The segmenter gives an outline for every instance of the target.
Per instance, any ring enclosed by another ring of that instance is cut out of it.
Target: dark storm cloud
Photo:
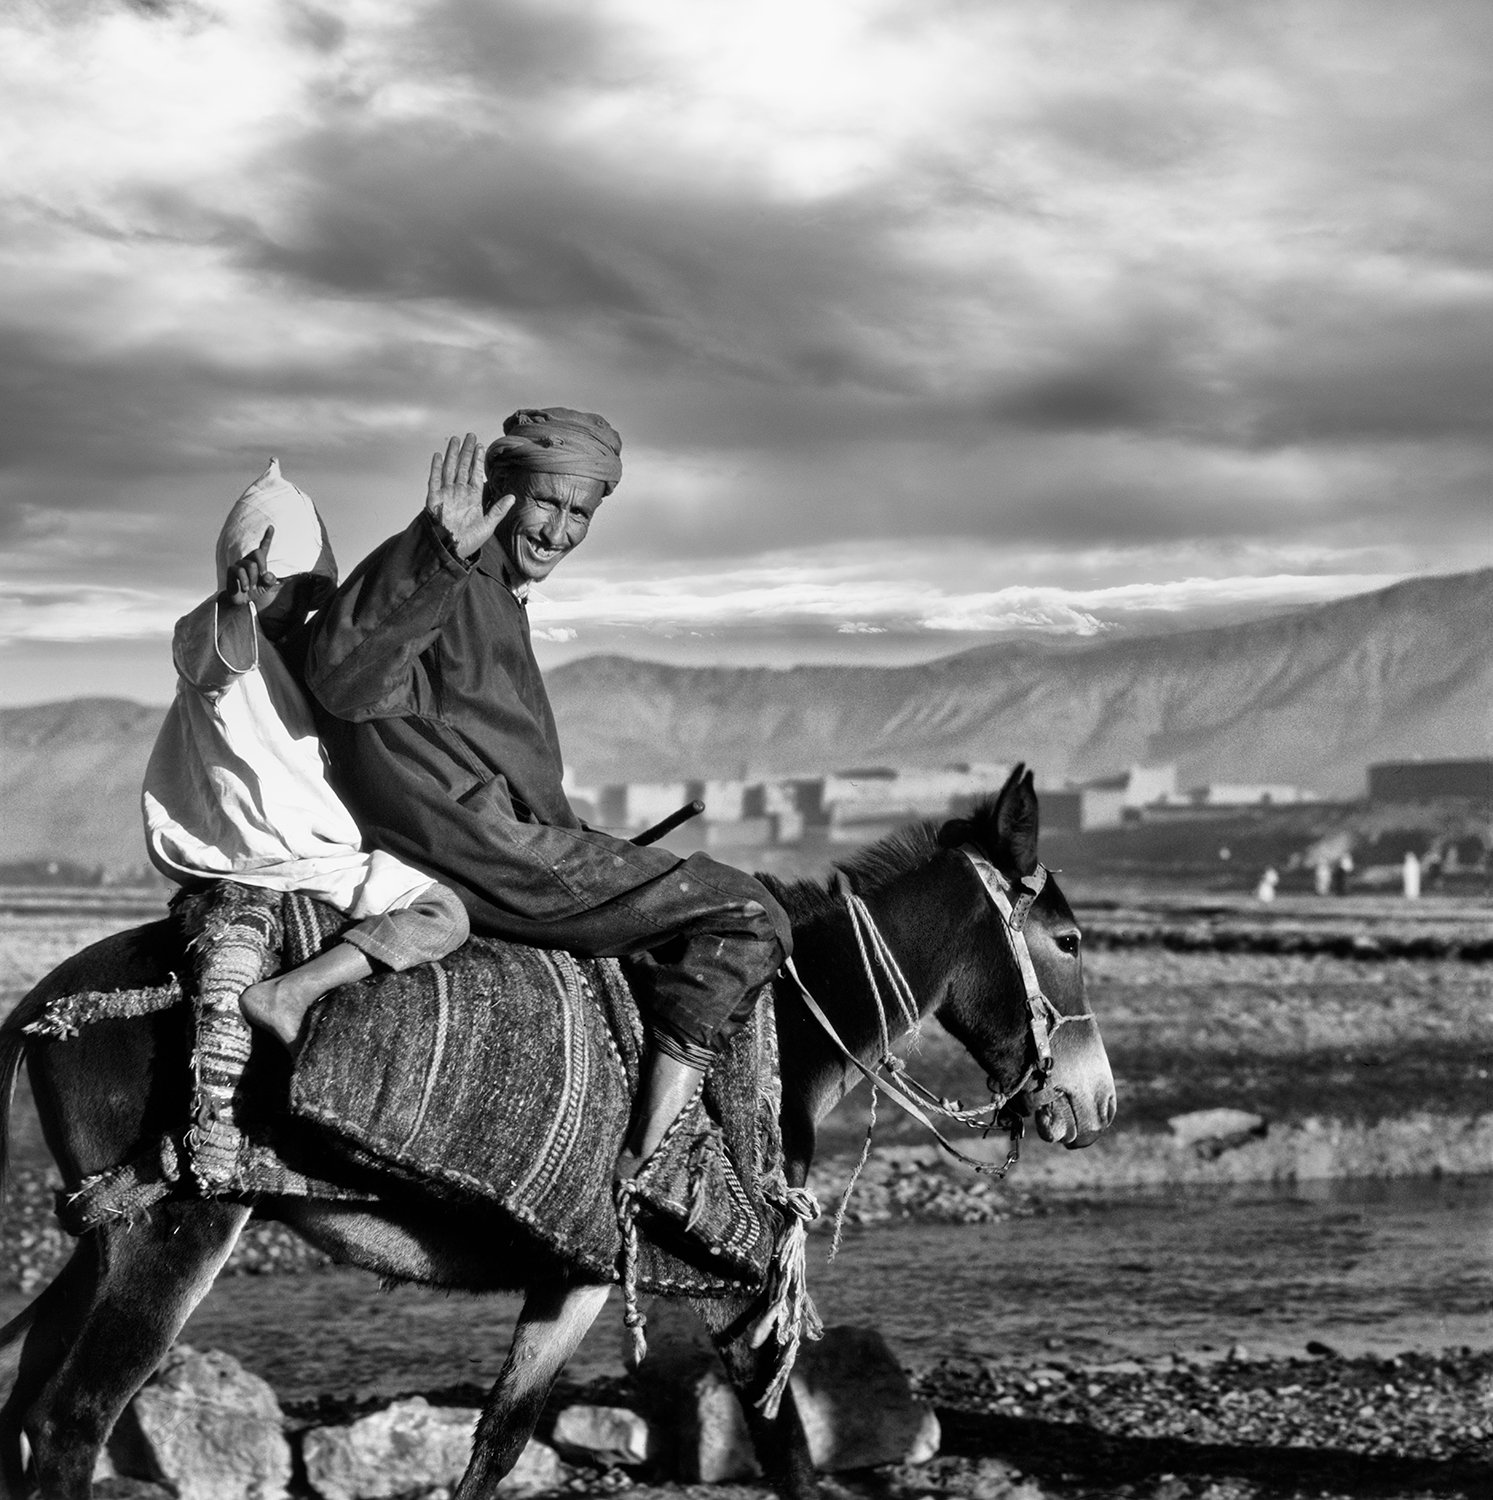
[[[444,81],[460,75],[480,82],[495,105],[533,96],[552,96],[555,91],[632,80],[650,71],[633,31],[596,10],[583,14],[537,0],[441,0],[414,12],[415,19],[401,40],[409,72]]]
[[[1384,311],[1365,298],[1353,305],[1339,304],[1325,315],[1320,306],[1304,311],[1300,324],[1279,341],[1269,361],[1258,361],[1242,372],[1241,389],[1254,409],[1253,438],[1262,445],[1455,438],[1484,443],[1493,429],[1493,307],[1487,303]]]
[[[619,340],[617,355],[684,366],[702,362],[725,373],[825,386],[905,387],[908,379],[891,353],[872,350],[878,302],[914,314],[923,300],[907,268],[885,254],[886,215],[859,198],[803,207],[713,195],[696,184],[627,185],[576,157],[496,153],[491,142],[398,128],[369,135],[330,129],[298,147],[293,170],[300,175],[302,206],[292,238],[243,243],[240,250],[261,268],[319,290],[372,298],[449,299],[505,315],[540,332]]]

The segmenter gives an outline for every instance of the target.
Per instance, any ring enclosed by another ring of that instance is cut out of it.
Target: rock
[[[816,1469],[825,1472],[902,1462],[932,1441],[928,1459],[937,1451],[937,1422],[927,1405],[914,1399],[907,1376],[877,1329],[844,1326],[828,1329],[822,1342],[803,1346],[791,1381]]]
[[[308,1482],[324,1500],[383,1500],[454,1485],[467,1467],[478,1410],[466,1407],[433,1407],[421,1397],[410,1397],[346,1425],[312,1429],[303,1436],[302,1449]],[[525,1495],[554,1487],[562,1480],[559,1460],[553,1449],[532,1439],[502,1486],[504,1494]]]
[[[345,1425],[310,1429],[302,1438],[302,1452],[309,1484],[326,1500],[371,1500],[403,1494],[418,1487],[454,1483],[467,1467],[478,1411],[473,1407],[433,1407],[421,1397],[412,1397]]]
[[[276,1396],[269,1385],[222,1351],[199,1352],[180,1344],[169,1352],[154,1376],[134,1398],[110,1443],[110,1454],[121,1476],[164,1482],[182,1500],[283,1500],[291,1475],[291,1454]]]
[[[902,1461],[913,1466],[927,1463],[937,1456],[941,1445],[941,1428],[936,1414],[931,1406],[924,1405],[918,1429]]]
[[[982,1458],[971,1463],[965,1473],[960,1475],[957,1493],[965,1500],[1046,1500],[1041,1491],[1034,1483],[1023,1478],[1019,1471],[1005,1461],[994,1458]]]
[[[1168,1118],[1168,1123],[1177,1145],[1192,1148],[1202,1155],[1213,1159],[1228,1150],[1268,1134],[1268,1122],[1260,1115],[1233,1108],[1216,1108],[1186,1113]]]
[[[558,1488],[564,1480],[563,1468],[555,1449],[531,1437],[514,1468],[499,1486],[499,1493],[504,1495],[525,1496],[537,1494]]]
[[[562,1410],[557,1417],[551,1437],[553,1444],[563,1455],[605,1465],[639,1465],[654,1457],[658,1447],[653,1431],[643,1417],[626,1408],[585,1405],[573,1405]]]
[[[941,1435],[932,1408],[914,1399],[906,1376],[876,1329],[841,1327],[827,1330],[823,1342],[802,1346],[791,1384],[816,1469],[826,1472],[884,1464],[928,1461],[936,1454]],[[721,1483],[760,1475],[739,1401],[715,1358],[689,1346],[668,1351],[658,1367],[650,1356],[639,1372],[659,1411],[677,1413],[675,1458],[679,1476],[690,1482]]]
[[[174,1492],[161,1484],[146,1480],[116,1476],[110,1476],[95,1480],[93,1492],[94,1500],[175,1500]]]
[[[724,1373],[717,1367],[703,1370],[683,1393],[675,1439],[675,1457],[679,1477],[688,1481],[712,1484],[759,1477],[761,1472],[739,1400]]]

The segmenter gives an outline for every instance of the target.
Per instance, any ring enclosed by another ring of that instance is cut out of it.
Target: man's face
[[[510,492],[517,498],[494,532],[517,579],[536,583],[545,579],[559,562],[585,538],[592,518],[603,500],[603,481],[558,474],[520,472],[507,476],[507,483],[498,488],[495,500]]]

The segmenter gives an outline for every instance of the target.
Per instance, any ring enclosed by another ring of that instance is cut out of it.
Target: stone
[[[1189,1112],[1168,1118],[1168,1123],[1176,1144],[1184,1148],[1190,1147],[1205,1157],[1214,1158],[1229,1150],[1268,1134],[1268,1123],[1261,1115],[1234,1108],[1216,1108]]]
[[[816,1469],[826,1472],[911,1461],[914,1453],[921,1453],[925,1462],[937,1452],[938,1427],[930,1407],[914,1399],[908,1378],[880,1333],[875,1328],[842,1326],[826,1330],[823,1341],[802,1346],[791,1382]]]
[[[653,1430],[643,1417],[627,1408],[577,1404],[564,1409],[557,1415],[550,1441],[567,1458],[577,1458],[602,1465],[641,1465],[656,1456],[658,1446]]]
[[[914,1399],[906,1376],[878,1331],[870,1328],[840,1327],[827,1329],[823,1341],[802,1345],[791,1383],[815,1467],[822,1473],[885,1464],[926,1462],[937,1453],[940,1435],[936,1416],[928,1405]],[[675,1461],[679,1477],[689,1482],[720,1483],[760,1476],[742,1407],[714,1355],[687,1346],[667,1349],[658,1367],[650,1356],[638,1372],[658,1414],[674,1416]]]
[[[923,1405],[919,1426],[902,1461],[913,1466],[927,1463],[937,1456],[941,1446],[941,1427],[936,1414],[931,1406]]]
[[[553,1448],[538,1440],[530,1438],[514,1467],[499,1485],[499,1494],[520,1497],[538,1494],[558,1488],[564,1481],[564,1471],[559,1456]]]
[[[372,1500],[401,1495],[420,1487],[456,1483],[470,1459],[473,1434],[479,1413],[475,1407],[434,1407],[422,1398],[413,1396],[344,1425],[310,1429],[303,1436],[301,1446],[308,1482],[326,1500]]]
[[[681,1394],[675,1438],[675,1458],[679,1477],[691,1482],[716,1484],[761,1476],[743,1410],[730,1382],[718,1367],[704,1369]]]
[[[111,1475],[95,1479],[93,1492],[94,1500],[175,1500],[174,1491],[165,1485],[146,1480]]]
[[[308,1483],[323,1500],[385,1500],[454,1485],[468,1466],[478,1410],[471,1407],[433,1407],[421,1397],[411,1397],[345,1425],[311,1429],[302,1438],[302,1452]],[[501,1487],[502,1494],[526,1495],[557,1486],[563,1477],[558,1457],[547,1445],[531,1440]]]
[[[283,1500],[291,1477],[291,1455],[278,1402],[271,1387],[228,1355],[214,1349],[200,1353],[184,1344],[170,1350],[155,1374],[132,1401],[110,1442],[110,1455],[121,1476],[165,1483],[182,1500]]]

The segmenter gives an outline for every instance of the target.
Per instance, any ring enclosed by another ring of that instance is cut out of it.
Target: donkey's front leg
[[[805,1432],[791,1386],[783,1391],[776,1417],[767,1418],[757,1405],[773,1378],[773,1339],[754,1349],[750,1335],[762,1306],[756,1297],[748,1303],[716,1298],[691,1303],[714,1336],[716,1347],[741,1404],[762,1475],[785,1500],[813,1500],[820,1494]]]
[[[451,1500],[489,1500],[498,1493],[499,1482],[513,1469],[533,1432],[555,1380],[602,1309],[610,1290],[610,1285],[553,1281],[528,1290],[514,1333],[508,1358],[487,1400],[476,1428],[472,1458]]]

